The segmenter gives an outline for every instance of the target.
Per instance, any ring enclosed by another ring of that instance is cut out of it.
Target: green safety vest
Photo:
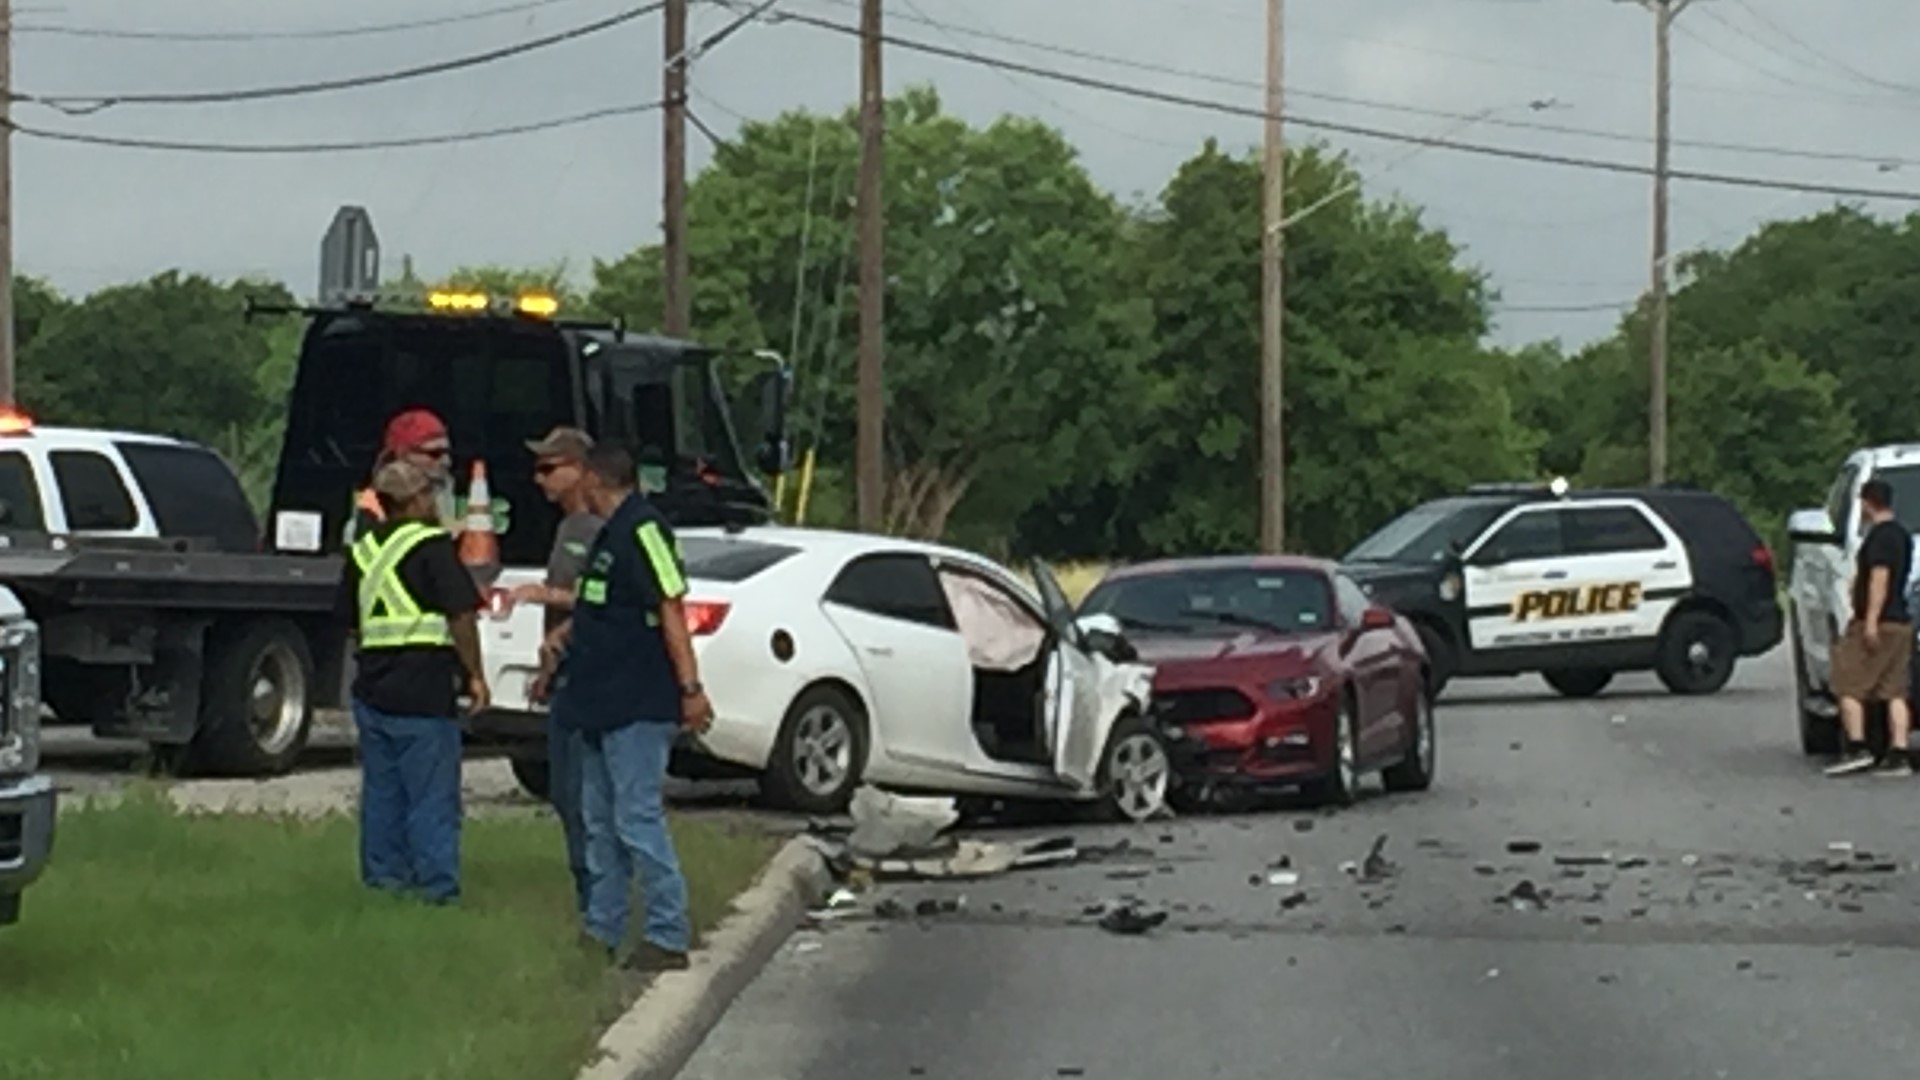
[[[370,533],[355,539],[350,551],[360,574],[358,593],[359,617],[359,644],[361,649],[387,649],[407,647],[452,647],[453,641],[449,621],[442,613],[424,611],[407,589],[398,571],[402,560],[424,541],[448,535],[445,530],[417,522],[407,522],[383,540]]]

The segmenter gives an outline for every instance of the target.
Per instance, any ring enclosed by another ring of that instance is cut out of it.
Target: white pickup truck
[[[39,877],[51,855],[56,812],[56,793],[52,779],[38,773],[41,699],[39,690],[40,662],[38,629],[12,591],[0,587],[0,927],[19,920],[23,891]]]
[[[1860,489],[1869,479],[1880,479],[1893,489],[1895,518],[1912,533],[1920,523],[1920,443],[1859,449],[1845,460],[1828,492],[1824,506],[1796,511],[1788,519],[1788,533],[1794,545],[1790,582],[1790,636],[1793,649],[1798,726],[1803,751],[1809,755],[1833,754],[1839,747],[1837,708],[1829,684],[1832,645],[1852,616],[1851,591],[1857,553],[1863,537],[1858,502]],[[1902,584],[1911,599],[1919,602],[1912,588],[1919,575]],[[1920,564],[1920,543],[1916,544],[1916,564]]]

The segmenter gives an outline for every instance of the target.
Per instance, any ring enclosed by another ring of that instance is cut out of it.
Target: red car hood
[[[1209,669],[1220,669],[1224,672],[1255,665],[1271,675],[1306,674],[1314,668],[1316,656],[1329,644],[1331,636],[1321,634],[1279,636],[1247,632],[1230,636],[1214,635],[1128,635],[1128,640],[1138,652],[1142,661],[1155,666],[1159,674],[1177,678],[1187,677]]]

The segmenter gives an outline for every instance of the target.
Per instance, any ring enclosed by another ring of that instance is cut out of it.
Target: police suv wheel
[[[517,782],[526,793],[544,802],[550,803],[552,792],[550,762],[545,758],[512,757],[510,761],[510,768]]]
[[[1668,620],[1659,640],[1656,673],[1665,687],[1675,694],[1700,695],[1718,692],[1730,680],[1737,657],[1733,628],[1724,620],[1710,612],[1695,609],[1680,612]]]
[[[1571,698],[1589,698],[1597,696],[1609,685],[1613,677],[1613,672],[1601,669],[1554,669],[1540,673],[1548,685],[1564,696]]]

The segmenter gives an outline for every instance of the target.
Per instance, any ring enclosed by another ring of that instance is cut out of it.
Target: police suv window
[[[943,590],[929,561],[924,556],[902,553],[866,555],[845,566],[828,590],[823,599],[875,615],[951,630],[956,627]]]
[[[245,493],[230,467],[213,452],[196,447],[151,443],[120,442],[116,445],[140,486],[162,536],[210,540],[222,551],[245,552],[257,550],[260,530]]]
[[[1508,521],[1482,547],[1473,560],[1476,564],[1487,565],[1518,561],[1553,558],[1566,554],[1562,524],[1563,510],[1537,510],[1524,513]]]
[[[28,531],[38,531],[44,529],[44,516],[39,488],[30,463],[24,454],[16,451],[0,454],[0,528]]]
[[[117,469],[104,455],[90,451],[55,451],[49,455],[70,531],[122,531],[137,527],[138,514]]]
[[[1569,554],[1586,555],[1658,551],[1666,546],[1664,538],[1639,509],[1631,506],[1583,507],[1566,511],[1565,529]]]

